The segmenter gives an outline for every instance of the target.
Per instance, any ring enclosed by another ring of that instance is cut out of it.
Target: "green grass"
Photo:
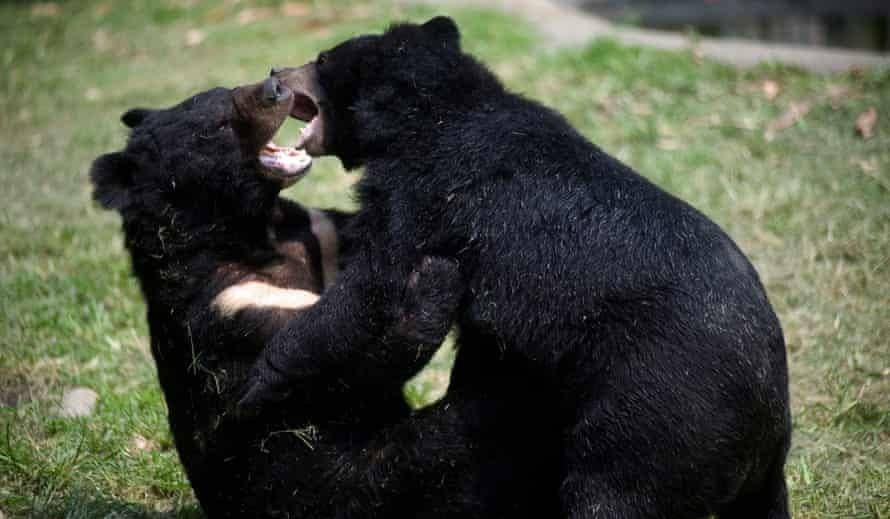
[[[277,2],[261,2],[270,12],[233,2],[176,1],[119,3],[87,0],[60,4],[55,16],[24,1],[0,4],[0,271],[0,513],[10,517],[194,517],[199,515],[166,431],[165,413],[148,350],[143,306],[123,252],[117,218],[92,206],[85,172],[94,156],[120,147],[126,135],[117,118],[132,105],[164,106],[214,84],[233,85],[262,78],[271,64],[300,64],[328,45],[359,32],[382,29],[391,19],[424,19],[432,10],[359,2],[315,2],[303,17],[281,16]],[[890,73],[874,71],[825,78],[778,66],[740,72],[692,57],[599,42],[579,51],[545,51],[527,25],[489,12],[457,11],[466,46],[490,64],[511,87],[561,110],[590,138],[672,192],[693,203],[729,231],[756,264],[785,328],[791,365],[795,431],[787,473],[795,518],[890,518]],[[311,176],[289,193],[312,205],[349,207],[352,176],[343,173],[335,160],[321,160]],[[52,412],[64,389],[79,385],[95,388],[101,398],[95,415],[85,419],[61,419]],[[410,401],[421,405],[444,391],[450,359],[447,350],[407,388]],[[764,129],[794,102],[809,102],[810,112],[795,125],[765,139]],[[873,105],[879,113],[874,137],[866,141],[854,133],[855,117]],[[780,96],[768,101],[759,87],[766,78],[780,84]],[[200,45],[185,45],[191,29],[201,30]]]

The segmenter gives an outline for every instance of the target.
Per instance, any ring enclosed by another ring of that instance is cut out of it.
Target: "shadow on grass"
[[[71,495],[57,508],[38,514],[43,517],[62,517],[66,519],[99,519],[123,518],[142,519],[202,519],[204,516],[197,504],[186,505],[168,510],[158,510],[143,504],[133,503],[121,500],[89,496],[82,492]]]

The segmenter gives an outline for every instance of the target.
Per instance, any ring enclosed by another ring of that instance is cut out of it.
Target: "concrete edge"
[[[558,4],[550,0],[413,0],[413,2],[442,7],[469,7],[492,8],[525,18],[554,46],[580,46],[596,38],[608,37],[624,44],[646,46],[667,50],[682,50],[693,51],[700,56],[737,67],[746,68],[766,62],[778,63],[796,66],[816,73],[835,73],[857,68],[890,67],[890,54],[832,48],[782,44],[763,43],[754,40],[703,38],[693,40],[684,35],[670,32],[618,26],[607,20],[568,5]]]

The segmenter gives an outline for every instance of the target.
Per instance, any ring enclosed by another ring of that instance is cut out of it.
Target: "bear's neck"
[[[510,105],[524,102],[520,96],[506,92],[497,82],[453,99],[437,99],[438,104],[431,106],[429,99],[406,97],[382,108],[376,106],[360,110],[356,117],[360,120],[356,143],[338,143],[342,153],[340,157],[347,169],[353,169],[376,160],[410,160],[442,153],[444,148],[449,156],[463,156],[467,138],[479,138],[461,135],[468,128],[477,128],[479,123],[511,109]]]
[[[134,271],[141,282],[146,296],[151,300],[154,293],[175,293],[187,295],[205,285],[219,264],[231,258],[251,258],[275,253],[269,234],[270,221],[277,202],[277,196],[268,203],[255,209],[250,213],[238,213],[217,207],[213,211],[197,201],[191,206],[169,205],[160,212],[139,211],[125,216],[123,222],[126,244],[131,256]],[[174,290],[167,290],[170,284]]]

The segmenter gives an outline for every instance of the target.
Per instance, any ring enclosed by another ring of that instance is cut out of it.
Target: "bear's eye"
[[[328,60],[327,54],[323,53],[321,53],[317,58],[316,63],[317,67],[325,64]]]

